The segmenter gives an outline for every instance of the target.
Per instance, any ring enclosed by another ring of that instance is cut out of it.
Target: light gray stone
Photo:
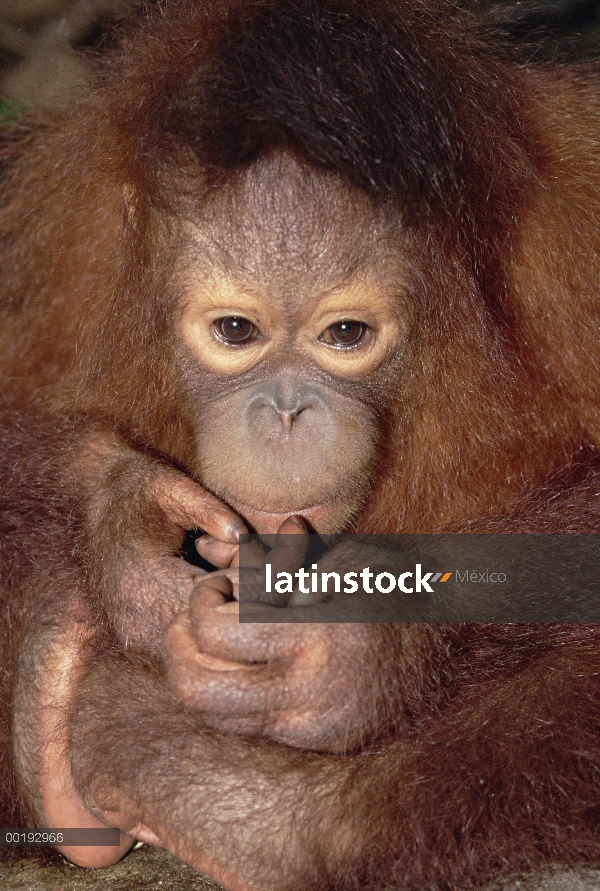
[[[133,851],[115,866],[96,870],[80,869],[65,861],[49,864],[40,863],[37,859],[25,859],[10,863],[0,863],[0,891],[164,891],[221,891],[218,886],[192,868],[183,863],[162,849],[143,846]]]

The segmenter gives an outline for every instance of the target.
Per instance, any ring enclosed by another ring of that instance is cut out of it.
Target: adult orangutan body
[[[495,874],[551,862],[599,859],[600,633],[593,626],[461,625],[239,625],[228,576],[240,531],[289,532],[304,538],[307,525],[319,532],[596,532],[598,528],[599,223],[598,100],[591,74],[521,67],[493,55],[460,12],[424,0],[221,0],[203,5],[172,1],[139,26],[88,98],[66,118],[19,128],[5,150],[6,202],[2,214],[2,577],[6,600],[5,693],[12,691],[14,762],[19,808],[4,820],[53,827],[109,825],[167,848],[232,889],[479,887]],[[177,556],[188,531],[202,529],[201,552],[226,575],[208,576]],[[65,853],[82,866],[114,861],[114,849],[70,848]]]

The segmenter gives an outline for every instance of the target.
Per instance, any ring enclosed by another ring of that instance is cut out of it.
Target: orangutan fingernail
[[[230,531],[231,536],[237,544],[239,542],[242,535],[248,535],[248,531],[243,521],[239,521],[233,525]]]
[[[196,550],[200,551],[200,549],[211,545],[215,541],[214,537],[209,535],[205,534],[196,539],[195,544]]]

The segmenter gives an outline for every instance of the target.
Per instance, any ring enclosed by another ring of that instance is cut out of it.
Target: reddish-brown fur
[[[4,148],[5,202],[0,215],[2,278],[1,578],[5,593],[3,703],[15,698],[18,783],[8,754],[5,759],[5,822],[47,820],[40,774],[45,741],[32,715],[44,700],[48,656],[77,640],[79,665],[62,703],[59,722],[78,794],[104,819],[144,839],[149,830],[175,853],[234,889],[479,888],[495,876],[552,862],[592,862],[600,860],[600,632],[596,626],[448,626],[369,629],[367,647],[353,626],[331,626],[331,660],[345,672],[347,693],[366,676],[364,696],[376,703],[358,732],[366,744],[340,755],[338,746],[307,747],[211,729],[197,712],[182,705],[165,678],[161,635],[173,615],[187,610],[194,579],[171,584],[168,558],[178,550],[185,530],[202,525],[177,486],[191,475],[195,442],[173,355],[173,312],[183,224],[209,195],[270,151],[287,150],[310,167],[333,172],[403,224],[413,323],[403,373],[376,397],[387,408],[367,502],[349,532],[598,532],[600,417],[600,301],[600,103],[595,70],[519,66],[482,40],[471,20],[445,3],[396,0],[218,0],[207,4],[170,2],[136,30],[101,75],[99,87],[71,113],[18,126]],[[321,35],[324,49],[318,76],[312,43],[303,49],[301,35]]]

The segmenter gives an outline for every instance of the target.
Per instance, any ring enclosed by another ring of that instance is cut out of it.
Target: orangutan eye
[[[342,320],[327,328],[321,335],[319,340],[331,346],[339,348],[355,347],[361,343],[365,338],[369,329],[367,325],[361,322],[350,320]]]
[[[251,322],[246,318],[235,316],[224,317],[213,322],[213,329],[217,337],[226,344],[235,345],[245,345],[252,342],[257,339],[260,334],[260,330]]]

